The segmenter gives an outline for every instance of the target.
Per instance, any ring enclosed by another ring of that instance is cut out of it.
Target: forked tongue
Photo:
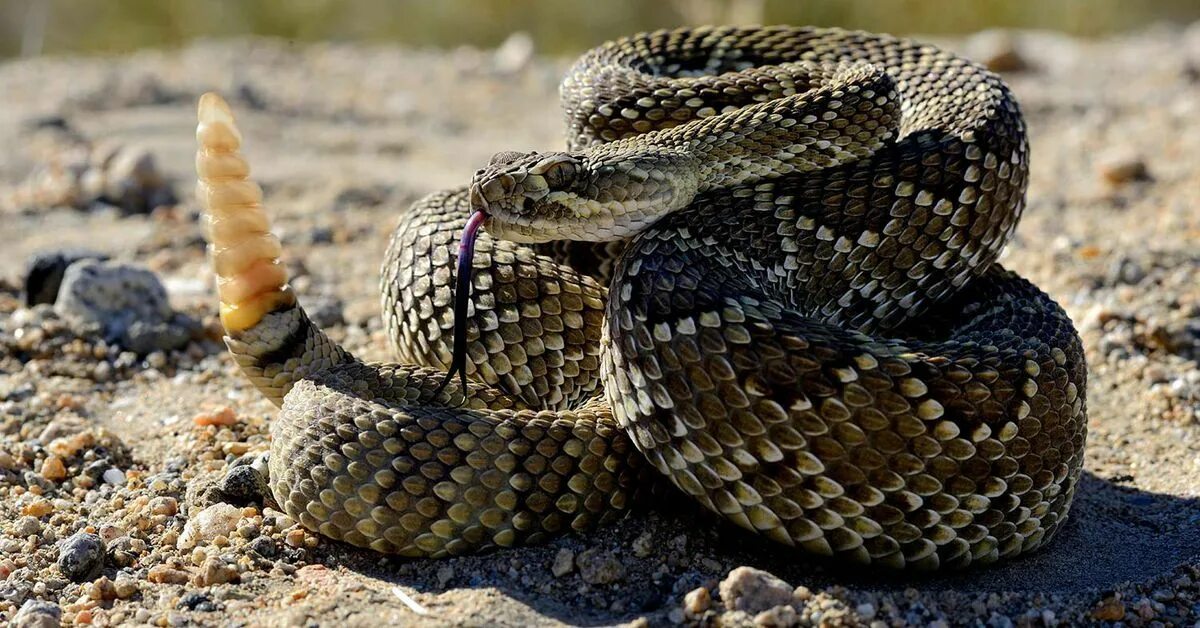
[[[464,398],[467,394],[466,368],[467,346],[467,322],[471,291],[474,250],[478,233],[487,216],[483,211],[475,211],[470,216],[462,233],[459,244],[456,275],[455,298],[453,313],[454,319],[452,359],[450,367],[445,377],[433,394],[437,397],[457,373]]]

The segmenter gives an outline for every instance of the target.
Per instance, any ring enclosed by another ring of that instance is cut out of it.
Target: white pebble
[[[188,520],[176,543],[178,549],[189,550],[204,542],[210,541],[219,536],[228,536],[236,529],[238,522],[242,516],[242,509],[225,503],[218,503],[204,509]]]
[[[125,473],[121,470],[115,467],[111,467],[104,471],[102,475],[103,481],[108,484],[118,486],[124,485],[126,481]]]

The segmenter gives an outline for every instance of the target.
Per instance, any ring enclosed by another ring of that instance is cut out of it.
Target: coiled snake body
[[[698,502],[745,528],[807,552],[891,567],[939,568],[990,562],[1040,547],[1063,525],[1080,472],[1086,431],[1084,352],[1068,318],[1048,296],[994,262],[1023,209],[1029,156],[1023,121],[1014,99],[997,76],[949,53],[905,39],[828,28],[690,28],[639,35],[602,45],[579,59],[562,86],[570,143],[567,153],[499,153],[468,187],[432,194],[402,214],[383,265],[383,312],[399,364],[362,364],[311,324],[287,287],[278,242],[270,233],[227,106],[211,94],[201,100],[197,166],[230,350],[247,375],[283,409],[274,425],[270,485],[279,503],[303,525],[335,539],[384,552],[436,557],[534,541],[569,530],[583,531],[618,517],[654,468]],[[471,219],[458,274],[452,271],[461,225]],[[465,390],[445,372],[453,366],[472,377]]]

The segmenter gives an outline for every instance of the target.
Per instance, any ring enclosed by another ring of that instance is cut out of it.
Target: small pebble
[[[1020,71],[1028,68],[1028,63],[1019,50],[1017,41],[1013,33],[1003,30],[987,30],[973,35],[967,40],[966,45],[972,58],[976,59],[993,72],[1003,73]]]
[[[711,595],[709,591],[706,587],[699,587],[687,593],[684,598],[684,609],[687,614],[693,617],[699,616],[709,609],[711,604]]]
[[[199,425],[215,425],[219,427],[230,425],[238,423],[238,414],[234,413],[233,408],[224,407],[215,412],[202,412],[192,417],[192,423]]]
[[[264,508],[264,525],[272,525],[278,529],[286,529],[291,527],[296,524],[295,520],[285,513],[269,508]]]
[[[209,542],[220,536],[229,536],[237,527],[238,522],[244,516],[241,508],[225,503],[216,503],[204,509],[189,519],[185,526],[176,543],[176,548],[184,550],[191,549],[204,542]]]
[[[79,532],[65,540],[60,548],[58,563],[61,572],[69,579],[76,582],[80,582],[94,578],[99,574],[104,562],[105,548],[103,540],[95,534]]]
[[[201,612],[212,612],[218,609],[207,592],[197,591],[189,591],[180,597],[179,601],[176,606],[179,610],[191,610]]]
[[[150,512],[155,515],[174,516],[178,511],[178,504],[175,498],[167,496],[160,496],[151,500],[149,504]]]
[[[99,531],[99,535],[106,545],[111,543],[116,539],[125,536],[125,531],[119,526],[107,523],[101,525]]]
[[[589,584],[598,585],[612,584],[621,580],[625,577],[625,568],[613,553],[591,548],[579,555],[576,561],[582,579]]]
[[[45,479],[57,482],[66,478],[67,474],[63,460],[57,456],[52,455],[46,458],[42,465],[40,473]]]
[[[258,525],[250,523],[245,523],[238,526],[236,532],[239,537],[249,540],[258,538],[261,533],[261,529]]]
[[[764,628],[787,628],[798,625],[798,613],[792,606],[782,605],[770,608],[755,615],[754,620],[754,625]]]
[[[172,568],[164,564],[159,564],[150,568],[147,573],[146,579],[152,583],[173,584],[185,584],[189,579],[188,572]]]
[[[70,458],[76,456],[82,451],[95,445],[96,439],[96,435],[91,431],[82,431],[76,433],[55,438],[48,444],[47,449],[57,456],[64,458]]]
[[[126,481],[126,476],[124,472],[114,467],[110,467],[102,473],[102,479],[107,484],[117,486],[124,485]]]
[[[28,515],[20,517],[13,525],[12,530],[14,536],[25,537],[36,535],[40,533],[42,529],[42,525],[38,518]]]
[[[249,549],[253,551],[264,558],[272,558],[278,553],[278,548],[274,540],[266,536],[259,536],[249,543]]]
[[[789,605],[793,600],[793,587],[784,581],[767,572],[751,567],[744,566],[734,569],[719,585],[719,593],[726,607],[731,610],[738,610],[754,614],[782,605]]]
[[[103,576],[92,582],[87,584],[83,587],[89,597],[94,600],[103,601],[109,601],[118,598],[115,585],[108,577]]]
[[[551,571],[554,576],[560,578],[574,571],[574,566],[575,554],[571,549],[565,548],[560,548],[556,554],[551,567]]]
[[[1091,611],[1092,618],[1101,621],[1120,621],[1125,617],[1126,611],[1125,606],[1119,598],[1115,597],[1111,597],[1103,600]]]
[[[207,426],[211,425],[220,426],[228,426],[237,423],[237,416],[231,408],[227,407],[223,407],[215,412],[207,413],[200,413],[193,417],[193,422],[199,426]]]
[[[1126,151],[1117,151],[1102,157],[1097,163],[1097,170],[1102,178],[1111,185],[1119,185],[1138,180],[1144,180],[1149,178],[1149,172],[1145,162],[1140,156]]]
[[[40,498],[34,500],[22,507],[22,514],[37,517],[42,517],[54,511],[54,505],[48,500]]]
[[[139,591],[137,580],[130,576],[120,573],[114,583],[114,591],[119,599],[127,599],[135,595]]]
[[[645,558],[651,555],[654,551],[654,544],[652,535],[648,532],[644,532],[635,539],[632,545],[634,555],[639,558]]]
[[[146,548],[145,540],[132,538],[128,536],[121,536],[107,543],[107,549],[108,559],[111,564],[117,567],[127,567],[133,564]]]
[[[89,478],[95,482],[102,481],[105,472],[112,466],[110,461],[106,457],[89,463],[83,467],[81,477]]]
[[[339,326],[345,323],[343,301],[334,297],[320,296],[305,300],[304,304],[305,310],[312,322],[322,329]],[[332,231],[329,238],[332,239]]]
[[[202,564],[199,571],[194,579],[195,585],[204,587],[238,581],[239,574],[236,566],[228,564],[219,558],[215,557],[208,557]]]
[[[222,492],[231,500],[238,504],[251,503],[261,503],[264,497],[270,494],[270,490],[264,477],[259,471],[249,464],[245,464],[232,467],[222,480],[220,487]]]
[[[61,624],[62,609],[57,605],[51,602],[33,599],[28,599],[21,606],[14,619],[13,628],[58,628]]]
[[[295,528],[288,531],[285,536],[285,543],[292,547],[299,548],[305,546],[305,539],[306,535],[304,530],[299,528]]]
[[[521,31],[514,31],[497,48],[493,54],[493,62],[497,71],[506,74],[516,73],[527,67],[534,57],[535,48],[533,39],[528,32]]]

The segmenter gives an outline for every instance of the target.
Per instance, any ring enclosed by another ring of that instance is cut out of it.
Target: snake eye
[[[577,159],[565,154],[554,154],[540,161],[529,169],[529,174],[542,176],[551,188],[559,188],[568,183],[578,174],[580,163]]]

